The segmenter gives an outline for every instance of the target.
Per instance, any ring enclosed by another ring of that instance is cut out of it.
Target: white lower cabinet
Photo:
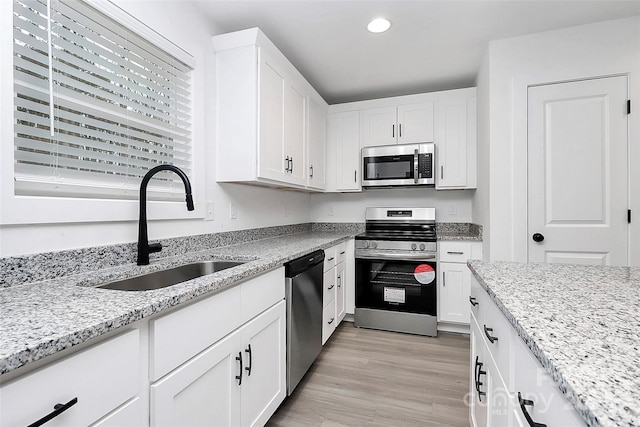
[[[151,386],[151,426],[251,426],[264,425],[284,398],[286,391],[285,353],[286,349],[285,321],[286,313],[285,301],[277,304],[239,329],[210,347],[203,352]]]
[[[538,423],[549,427],[560,426],[565,427],[584,426],[585,422],[580,418],[575,409],[562,394],[560,390],[491,299],[473,276],[471,282],[471,309],[470,400],[469,402],[471,427],[516,426],[527,427]]]
[[[439,329],[446,329],[443,324],[469,325],[469,302],[471,273],[466,264],[468,259],[482,259],[482,243],[474,241],[439,241],[438,246],[438,315]]]
[[[123,425],[140,425],[144,419],[143,409],[139,398],[142,382],[140,358],[140,336],[138,328],[127,331],[1,385],[0,390],[0,425],[6,427],[30,425],[50,414],[55,415],[46,425],[51,426],[69,426],[92,425],[108,426]],[[62,411],[53,408],[60,404],[69,408]]]
[[[347,293],[348,289],[349,281],[347,269],[348,259],[353,258],[353,250],[354,246],[348,242],[343,242],[325,250],[325,256],[323,286],[323,320],[322,343],[324,345],[339,324],[344,318],[346,314]]]

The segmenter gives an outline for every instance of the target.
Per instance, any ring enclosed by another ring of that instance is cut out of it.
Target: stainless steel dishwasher
[[[285,264],[287,313],[287,395],[290,395],[303,377],[322,349],[323,275],[324,251],[319,250]]]

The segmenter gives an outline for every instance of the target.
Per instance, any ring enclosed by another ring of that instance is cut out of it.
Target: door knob
[[[544,240],[544,236],[543,235],[539,233],[534,233],[532,237],[533,241],[538,242],[538,243],[543,241]]]

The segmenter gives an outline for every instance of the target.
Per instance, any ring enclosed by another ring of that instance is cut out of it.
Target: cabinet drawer
[[[492,357],[500,368],[500,373],[508,387],[512,384],[511,346],[515,332],[509,322],[473,276],[472,279],[472,296],[476,297],[477,306],[471,308],[473,314],[477,320],[481,335]]]
[[[285,279],[284,266],[275,270],[268,272],[241,284],[241,323],[245,323],[285,298]]]
[[[47,427],[88,425],[96,421],[138,394],[138,388],[142,381],[140,369],[140,339],[138,329],[133,329],[18,378],[0,387],[0,425],[9,427],[29,425],[52,412],[55,404],[65,404],[77,397],[77,403],[47,423]]]
[[[337,250],[336,252],[337,247],[333,246],[324,250],[325,254],[324,266],[324,270],[325,272],[332,268],[336,265],[336,258]]]
[[[439,260],[443,262],[451,262],[466,263],[468,259],[472,259],[471,250],[471,242],[445,241],[438,242],[438,252]]]
[[[558,387],[520,337],[514,334],[513,346],[514,362],[514,380],[513,397],[514,417],[522,425],[528,426],[518,400],[518,392],[522,394],[522,398],[533,401],[534,405],[525,405],[525,409],[534,421],[538,423],[545,423],[550,426],[557,425],[570,427],[575,426],[584,426],[584,422],[579,416],[573,406],[561,393]],[[525,420],[523,425],[521,420]]]
[[[336,265],[341,263],[345,261],[346,257],[346,242],[343,242],[336,246]]]
[[[335,299],[336,293],[335,268],[324,273],[323,284],[323,307],[327,307],[327,305],[332,303]]]
[[[323,311],[323,317],[322,340],[322,344],[324,345],[335,329],[336,325],[335,310],[335,305],[329,304]]]

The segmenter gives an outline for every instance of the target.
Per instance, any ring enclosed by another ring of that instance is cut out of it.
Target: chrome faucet
[[[194,206],[191,191],[191,185],[187,176],[182,170],[173,165],[163,164],[150,169],[143,178],[141,183],[140,190],[139,227],[137,249],[138,247],[137,265],[149,265],[149,254],[161,251],[162,247],[161,243],[148,243],[147,221],[146,206],[146,191],[148,183],[153,176],[157,173],[164,170],[171,171],[177,174],[182,180],[184,184],[186,196],[187,211],[194,211]]]

